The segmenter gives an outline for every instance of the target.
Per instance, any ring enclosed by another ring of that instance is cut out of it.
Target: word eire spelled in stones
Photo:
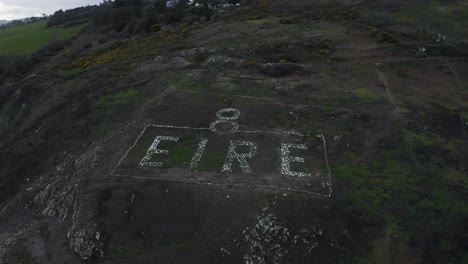
[[[330,168],[328,164],[327,149],[325,136],[320,135],[309,138],[304,142],[304,136],[296,132],[249,130],[240,130],[240,125],[236,122],[240,117],[242,112],[233,108],[226,108],[216,112],[217,120],[207,128],[200,128],[164,125],[149,125],[144,128],[134,143],[120,160],[112,173],[113,176],[129,177],[200,184],[246,186],[288,190],[315,194],[330,197],[332,192]]]

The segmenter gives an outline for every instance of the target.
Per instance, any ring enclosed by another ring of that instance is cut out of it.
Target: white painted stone
[[[160,162],[157,162],[151,161],[152,156],[156,154],[169,154],[168,150],[160,149],[158,149],[158,145],[163,141],[172,141],[176,142],[179,141],[179,137],[167,136],[157,136],[151,145],[146,154],[143,158],[139,164],[141,166],[158,167],[162,167],[164,163]]]
[[[303,157],[290,156],[290,150],[291,148],[298,149],[307,150],[307,146],[304,144],[298,144],[282,143],[281,146],[281,174],[288,176],[299,177],[309,177],[312,175],[309,173],[293,171],[292,171],[290,167],[292,161],[293,162],[304,163],[305,161]]]
[[[216,115],[220,120],[237,120],[240,116],[240,111],[234,108],[224,108],[226,109],[222,109],[217,112]],[[227,113],[232,113],[232,116],[226,115],[228,116],[224,115]]]
[[[219,118],[215,122],[211,123],[210,128],[211,131],[220,134],[230,134],[235,133],[237,132],[239,128],[239,124],[235,122],[233,122],[233,120],[237,120],[240,116],[240,111],[236,109],[232,108],[227,108],[219,110],[215,115]],[[231,125],[231,129],[226,131],[222,131],[217,129],[216,126],[223,123],[227,123]]]
[[[210,125],[210,130],[215,133],[222,134],[232,134],[237,132],[239,128],[239,127],[238,123],[226,120],[217,120]],[[216,126],[223,123],[227,123],[231,125],[231,129],[230,129],[226,131],[219,130],[215,127],[218,127]]]
[[[190,170],[196,170],[200,161],[202,156],[203,156],[208,140],[208,139],[203,138],[200,142],[196,151],[191,161],[190,166]]]
[[[224,172],[232,172],[232,164],[234,159],[238,160],[241,168],[244,173],[252,173],[252,171],[246,160],[247,158],[251,158],[255,156],[257,153],[258,147],[256,143],[248,141],[233,141],[231,140],[227,156],[224,164],[222,170]],[[250,151],[247,153],[237,153],[236,149],[237,149],[238,146],[246,146],[250,147]]]

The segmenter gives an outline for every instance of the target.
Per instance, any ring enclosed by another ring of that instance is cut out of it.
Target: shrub
[[[246,66],[251,67],[255,66],[257,65],[257,61],[250,59],[249,61],[248,59],[245,63]]]
[[[378,33],[377,38],[378,43],[384,43],[387,39],[387,35],[384,33]]]
[[[73,50],[71,48],[67,47],[63,50],[63,52],[64,56],[68,57],[72,57],[74,54]]]
[[[319,52],[320,56],[329,56],[331,53],[332,52],[328,49],[321,49]]]
[[[161,30],[161,26],[159,24],[155,24],[153,25],[152,25],[150,29],[152,33],[153,32],[159,32]]]
[[[379,31],[375,28],[374,28],[370,30],[369,35],[372,37],[376,37],[379,33]]]

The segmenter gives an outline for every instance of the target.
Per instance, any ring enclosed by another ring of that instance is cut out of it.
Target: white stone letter
[[[206,147],[208,140],[208,139],[203,138],[200,142],[196,151],[191,161],[190,166],[190,170],[194,170],[197,169],[198,164],[202,157]]]
[[[290,166],[290,162],[295,162],[304,163],[304,158],[302,157],[298,157],[290,156],[290,148],[298,149],[307,150],[307,146],[303,144],[296,144],[282,143],[281,146],[281,174],[288,176],[299,177],[309,177],[312,175],[311,174],[303,172],[301,172],[291,171]]]
[[[169,154],[168,150],[160,149],[157,148],[161,141],[173,141],[177,142],[179,139],[178,137],[168,136],[157,136],[151,145],[146,154],[140,162],[139,165],[141,166],[158,167],[162,167],[164,163],[160,162],[156,162],[150,161],[153,155],[156,154]]]
[[[252,171],[249,166],[246,160],[246,158],[250,158],[254,157],[257,153],[257,144],[253,142],[245,141],[233,141],[231,140],[227,156],[224,164],[222,170],[222,172],[232,172],[232,165],[233,161],[235,158],[239,161],[240,165],[241,168],[244,173],[252,173]],[[246,146],[250,147],[250,151],[247,153],[237,153],[236,150],[237,146]]]

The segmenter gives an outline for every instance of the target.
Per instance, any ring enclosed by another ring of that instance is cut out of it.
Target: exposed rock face
[[[251,225],[245,228],[239,242],[236,238],[230,243],[224,244],[220,249],[221,254],[225,257],[229,256],[234,252],[238,251],[242,252],[242,263],[247,264],[275,264],[290,263],[288,259],[288,255],[299,249],[311,255],[324,248],[333,251],[336,256],[343,255],[346,250],[343,246],[343,242],[330,233],[320,224],[313,220],[307,226],[297,229],[282,221],[267,207],[263,207],[257,215],[253,216]]]
[[[51,175],[46,175],[49,180],[44,179],[42,185],[46,187],[36,195],[33,202],[39,205],[45,206],[42,212],[43,215],[57,218],[65,224],[69,224],[70,226],[67,236],[70,241],[70,248],[84,260],[90,259],[96,253],[99,257],[103,254],[100,249],[100,242],[96,225],[92,222],[93,214],[93,206],[89,198],[84,197],[81,189],[82,185],[86,179],[86,174],[90,172],[98,163],[100,158],[99,147],[95,147],[74,160],[68,159],[58,167],[55,173]]]
[[[247,264],[260,263],[265,264],[269,262],[267,261],[271,259],[271,263],[283,263],[285,256],[288,252],[284,244],[290,239],[290,233],[287,227],[282,226],[273,214],[265,212],[269,209],[264,207],[261,214],[255,217],[256,222],[252,228],[247,227],[244,231],[244,241],[248,246],[244,255],[244,263]]]
[[[262,73],[266,75],[274,78],[281,77],[289,75],[302,75],[306,74],[310,71],[309,70],[306,66],[302,64],[292,63],[267,63],[262,67],[261,72]]]
[[[5,83],[0,85],[0,135],[6,132],[11,126],[12,121],[15,116],[20,112],[20,108],[22,103],[20,102],[21,96],[21,89],[17,89],[16,92],[11,92],[14,88],[12,84]]]
[[[216,56],[211,56],[206,60],[205,65],[213,66],[218,67],[226,67],[237,68],[241,66],[243,64],[244,60],[237,58],[230,57],[226,56],[214,55]]]
[[[41,176],[27,188],[28,193],[23,195],[20,194],[2,209],[0,216],[4,216],[12,213],[19,204],[28,204],[24,209],[27,212],[31,210],[37,211],[37,215],[41,215],[50,219],[56,219],[62,227],[68,229],[67,236],[69,240],[69,249],[76,253],[81,260],[88,260],[94,257],[99,257],[103,256],[101,236],[93,219],[95,209],[93,204],[94,200],[87,197],[83,194],[83,186],[91,170],[97,166],[101,156],[99,147],[95,147],[80,156],[66,155],[63,162],[53,170]],[[11,230],[7,232],[1,232],[0,242],[2,246],[0,252],[0,264],[3,255],[16,244],[19,240],[24,238],[31,231],[37,229],[38,222],[33,220],[32,223],[25,226],[20,226],[11,225]],[[21,215],[10,218],[13,222],[16,218],[18,223],[28,220],[29,216],[22,219]]]

